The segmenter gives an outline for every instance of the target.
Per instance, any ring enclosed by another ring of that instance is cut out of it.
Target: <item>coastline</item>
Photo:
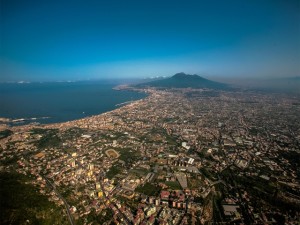
[[[178,180],[176,187],[173,183],[164,183],[161,190],[181,190],[187,187],[188,174],[194,173],[197,180],[203,180],[202,184],[203,189],[199,189],[199,183],[190,187],[187,193],[196,196],[200,194],[207,196],[213,189],[212,184],[229,181],[243,179],[253,184],[253,191],[262,186],[262,182],[273,182],[266,187],[275,190],[276,182],[286,183],[287,176],[278,177],[279,179],[268,179],[278,173],[264,175],[257,173],[250,177],[246,174],[240,175],[237,171],[243,171],[248,168],[254,171],[261,170],[261,161],[283,155],[278,160],[277,168],[284,168],[291,170],[288,179],[294,179],[297,171],[297,167],[286,168],[287,162],[284,155],[295,159],[298,140],[290,138],[288,127],[295,129],[299,108],[293,104],[294,100],[284,96],[280,97],[249,92],[242,94],[234,92],[222,92],[217,96],[205,95],[202,90],[182,89],[177,91],[142,89],[148,93],[147,97],[110,111],[96,115],[66,122],[34,126],[29,125],[18,127],[14,127],[12,131],[2,132],[3,137],[0,141],[0,146],[2,150],[3,162],[10,162],[3,168],[9,171],[15,171],[33,176],[32,183],[40,186],[43,193],[47,196],[44,180],[40,174],[44,174],[46,179],[51,179],[62,193],[67,193],[66,200],[70,205],[70,209],[78,208],[77,212],[71,211],[75,218],[85,218],[91,209],[83,206],[94,204],[94,197],[98,198],[97,193],[90,197],[90,193],[97,191],[97,181],[100,181],[101,192],[113,198],[115,203],[124,204],[118,200],[118,195],[125,192],[115,192],[110,188],[119,187],[123,189],[130,179],[141,180],[136,171],[141,171],[141,176],[155,188],[162,180],[148,180],[152,173],[153,169],[160,167],[156,172],[165,174],[164,181],[168,176],[163,170],[163,166],[170,166],[171,176]],[[299,200],[290,203],[293,199],[289,195],[288,191],[281,193],[293,209],[299,206]],[[296,150],[292,151],[283,145],[273,145],[276,137]],[[59,203],[55,195],[48,195],[49,200]],[[112,148],[116,152],[120,155],[108,153]],[[271,154],[266,145],[274,147]],[[263,125],[268,125],[264,130],[258,130]],[[228,167],[233,170],[222,174]],[[252,182],[263,178],[257,185]],[[74,195],[78,201],[73,205]],[[78,192],[75,188],[80,188],[84,192]],[[237,160],[236,155],[244,156]],[[273,197],[273,190],[268,196]],[[226,176],[220,180],[219,175]],[[157,192],[158,196],[165,192]],[[253,145],[257,142],[259,147]],[[195,96],[187,95],[191,93]],[[239,110],[242,106],[244,110]],[[142,184],[138,181],[137,185]]]
[[[35,116],[29,117],[6,117],[4,116],[0,117],[0,130],[7,129],[11,129],[17,127],[21,128],[22,127],[29,127],[27,126],[36,127],[43,127],[50,126],[53,124],[69,123],[71,121],[75,121],[84,119],[89,117],[93,117],[110,112],[125,106],[140,100],[147,98],[149,94],[146,90],[136,89],[131,87],[127,85],[119,85],[111,88],[111,90],[118,91],[123,91],[134,92],[144,94],[144,96],[142,96],[136,97],[138,99],[134,99],[135,97],[131,97],[131,100],[128,96],[128,99],[122,102],[117,103],[107,107],[107,109],[101,110],[100,111],[102,112],[98,113],[94,113],[96,114],[90,113],[86,114],[85,110],[83,108],[82,116],[79,115],[79,118],[71,118],[63,121],[59,121],[63,119],[57,118],[53,116],[45,116],[33,117]],[[52,120],[58,120],[57,122]],[[50,118],[50,123],[49,121]]]
[[[45,125],[42,127],[48,128],[64,130],[68,129],[72,127],[76,127],[92,129],[99,129],[99,125],[102,129],[108,129],[111,127],[107,124],[113,120],[109,119],[108,118],[108,117],[113,116],[114,113],[119,113],[122,111],[126,111],[129,109],[133,110],[132,109],[139,106],[139,104],[143,103],[152,97],[153,92],[152,92],[148,90],[144,90],[147,95],[146,97],[138,100],[132,101],[128,104],[122,106],[110,111],[95,115],[85,117],[80,119],[68,121],[60,123],[43,124]],[[97,121],[96,125],[93,126],[89,125],[95,123],[95,119]],[[141,91],[139,88],[138,90],[134,90],[137,91]]]
[[[109,127],[107,121],[108,117],[112,116],[114,113],[118,113],[121,111],[125,111],[132,108],[137,106],[152,97],[153,91],[146,89],[141,89],[126,88],[117,90],[124,90],[141,92],[146,93],[145,97],[141,99],[130,101],[124,102],[127,104],[121,103],[117,105],[120,106],[115,109],[95,115],[87,116],[78,119],[66,121],[65,122],[49,123],[41,124],[43,123],[32,123],[21,125],[14,125],[12,126],[6,123],[0,124],[0,130],[9,129],[15,132],[25,131],[34,128],[40,128],[66,130],[72,127],[77,127],[84,128],[93,129],[93,126],[89,126],[97,121],[97,128],[98,130],[100,125],[101,129],[108,129]],[[8,118],[0,118],[2,121],[6,121],[11,120]],[[101,124],[102,121],[102,126]]]

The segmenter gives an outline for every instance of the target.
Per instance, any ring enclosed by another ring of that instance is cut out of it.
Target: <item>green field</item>
[[[115,176],[121,172],[121,168],[117,165],[113,165],[110,169],[106,174],[106,177],[109,179],[111,179]]]
[[[0,139],[6,138],[7,137],[13,134],[14,133],[10,130],[6,129],[7,130],[0,131]]]
[[[154,185],[150,183],[146,183],[145,185],[137,187],[135,191],[139,192],[140,193],[150,196],[157,196],[160,192],[161,188]]]
[[[45,148],[56,147],[60,146],[62,141],[61,140],[57,135],[58,133],[58,129],[45,129],[35,128],[37,129],[33,129],[30,131],[34,134],[38,134],[42,135],[41,139],[34,142],[35,146],[39,148]]]
[[[166,181],[165,183],[170,189],[175,190],[181,190],[182,188],[178,181]]]

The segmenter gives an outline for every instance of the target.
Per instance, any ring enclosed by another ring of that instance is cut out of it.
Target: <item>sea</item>
[[[10,118],[9,125],[22,125],[30,123],[39,123],[44,124],[62,122],[74,120],[94,115],[96,115],[113,110],[126,104],[146,97],[146,93],[124,90],[117,90],[113,88],[120,84],[120,81],[103,80],[99,81],[88,81],[66,82],[22,83],[0,83],[0,118]]]

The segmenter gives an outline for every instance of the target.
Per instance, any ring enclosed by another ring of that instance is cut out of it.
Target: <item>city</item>
[[[300,225],[300,0],[213,0],[74,0],[29,1],[17,0],[0,0],[0,225],[262,225]]]
[[[129,103],[113,111],[69,122],[44,125],[30,125],[9,127],[2,123],[0,146],[1,172],[17,172],[31,177],[30,182],[38,191],[62,210],[62,224],[226,224],[298,224],[300,216],[300,162],[300,99],[298,95],[292,95],[251,91],[228,91],[205,89],[179,88],[164,89],[124,87],[121,88],[148,93],[148,98]]]

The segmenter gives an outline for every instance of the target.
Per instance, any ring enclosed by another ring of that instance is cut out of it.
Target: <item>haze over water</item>
[[[118,84],[117,82],[99,81],[81,81],[79,82],[68,82],[34,83],[4,83],[0,84],[0,117],[15,119],[26,118],[24,119],[37,118],[37,119],[25,121],[26,123],[31,122],[50,123],[57,122],[61,122],[78,119],[88,116],[94,115],[106,112],[121,107],[117,104],[140,99],[146,96],[146,94],[137,92],[125,91],[119,91],[111,89]]]

